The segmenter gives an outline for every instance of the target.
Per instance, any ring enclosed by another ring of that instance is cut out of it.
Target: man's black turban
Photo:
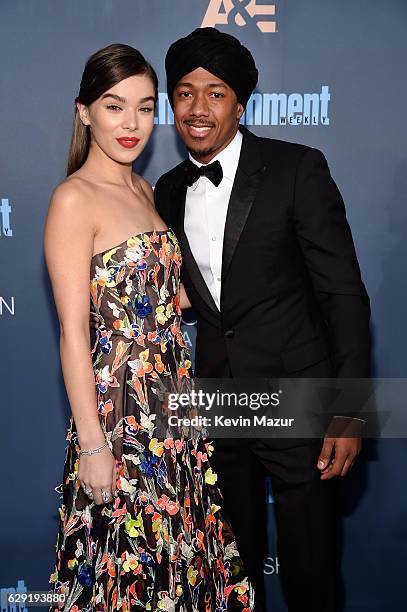
[[[166,55],[165,64],[167,76],[167,90],[170,103],[173,107],[173,95],[175,87],[182,77],[200,67],[221,79],[233,89],[239,102],[245,107],[249,98],[257,83],[258,73],[253,57],[249,50],[241,44],[237,38],[213,28],[208,27],[197,29],[187,36],[180,39],[171,45]]]

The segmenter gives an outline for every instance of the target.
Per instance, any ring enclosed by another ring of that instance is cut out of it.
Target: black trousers
[[[230,521],[236,537],[238,549],[256,592],[256,612],[266,612],[263,563],[267,553],[267,508],[265,494],[265,476],[271,476],[276,515],[277,535],[277,550],[283,591],[288,605],[289,612],[337,612],[339,598],[338,593],[340,569],[340,560],[338,536],[338,514],[336,498],[337,483],[335,479],[321,481],[316,464],[323,440],[292,441],[295,446],[282,448],[277,443],[274,448],[272,441],[241,439],[215,439],[211,462],[218,475],[218,482],[224,497],[224,512]]]

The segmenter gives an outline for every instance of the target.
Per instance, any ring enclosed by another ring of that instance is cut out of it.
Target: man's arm
[[[370,309],[369,299],[362,280],[343,200],[337,187],[331,176],[324,155],[316,149],[308,149],[301,160],[297,171],[293,207],[293,216],[297,236],[318,303],[327,326],[331,357],[336,377],[351,377],[364,378],[370,376],[370,335],[369,331]],[[351,433],[346,437],[337,437],[336,430],[350,421],[346,418],[332,419],[317,464],[323,480],[338,476],[344,476],[348,473],[361,449],[361,438]],[[344,406],[344,414],[357,416],[362,406],[356,397],[353,406]],[[357,429],[356,425],[362,426],[360,421],[353,420],[353,428]]]
[[[370,373],[370,337],[369,328],[370,310],[369,299],[361,277],[350,228],[347,221],[344,203],[337,187],[330,174],[324,154],[315,149],[308,149],[299,164],[296,179],[293,208],[293,216],[297,236],[313,286],[316,297],[327,325],[332,363],[337,377],[368,377]]]

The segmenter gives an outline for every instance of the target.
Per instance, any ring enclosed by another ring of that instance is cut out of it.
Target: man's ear
[[[244,109],[243,105],[239,102],[237,104],[237,118],[239,121],[243,114],[245,109]]]
[[[76,102],[76,106],[81,119],[82,123],[86,126],[90,125],[89,114],[88,107],[80,102]]]

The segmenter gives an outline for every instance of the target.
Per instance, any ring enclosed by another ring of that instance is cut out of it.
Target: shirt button
[[[233,338],[234,336],[234,332],[235,334],[234,330],[227,330],[224,335],[225,335],[226,338]]]
[[[216,236],[212,236],[212,241],[216,241],[217,237],[216,239]]]
[[[217,281],[221,282],[219,281],[221,281],[221,277],[217,277]]]

